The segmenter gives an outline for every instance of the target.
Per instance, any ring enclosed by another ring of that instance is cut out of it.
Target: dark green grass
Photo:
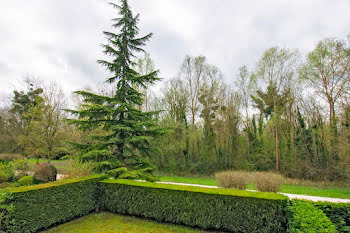
[[[133,217],[127,216],[118,215],[110,213],[102,212],[104,213],[95,213],[72,221],[55,227],[43,232],[44,233],[120,233],[164,233],[168,232],[179,233],[195,233],[206,232],[195,229],[176,225],[162,224],[157,222]]]
[[[300,185],[285,184],[281,186],[281,192],[286,193],[296,194],[300,194],[314,196],[330,197],[337,198],[350,199],[350,188],[328,188],[316,187],[312,186]],[[207,178],[187,177],[165,176],[160,177],[160,181],[176,182],[180,183],[184,183],[199,184],[204,185],[217,186],[216,179],[212,178]],[[249,183],[246,189],[256,190],[255,184]]]

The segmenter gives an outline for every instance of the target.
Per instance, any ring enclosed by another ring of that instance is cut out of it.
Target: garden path
[[[335,203],[350,203],[350,199],[333,198],[327,197],[314,196],[297,194],[281,193],[279,193],[286,196],[290,199],[303,199],[317,202],[318,201],[325,201]],[[167,182],[161,181],[163,182],[156,182],[159,183],[168,184],[181,185],[194,186],[198,187],[213,188],[218,188],[217,186],[201,185],[197,184],[179,183],[171,182]],[[256,192],[255,190],[245,190],[248,191]]]

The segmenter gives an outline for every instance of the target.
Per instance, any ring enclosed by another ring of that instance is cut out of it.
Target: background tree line
[[[261,56],[255,66],[250,69],[245,65],[239,68],[235,82],[229,83],[224,82],[220,70],[207,62],[204,56],[186,56],[180,68],[177,76],[167,81],[159,96],[152,99],[155,110],[161,105],[165,110],[159,116],[159,124],[172,127],[174,132],[153,143],[159,153],[151,159],[160,169],[169,172],[200,173],[209,174],[219,170],[233,169],[238,170],[275,170],[289,177],[320,180],[339,180],[349,178],[350,158],[349,150],[350,142],[349,120],[350,74],[350,50],[347,42],[329,37],[319,42],[316,47],[303,58],[299,51],[275,47],[269,48]]]
[[[155,117],[158,125],[172,130],[160,138],[150,141],[150,152],[147,160],[155,165],[159,171],[171,173],[196,173],[209,174],[221,170],[255,170],[260,171],[275,170],[289,177],[318,180],[343,180],[349,178],[350,172],[350,51],[348,42],[332,38],[322,40],[304,59],[298,51],[276,47],[268,48],[253,67],[242,66],[238,69],[237,76],[228,83],[224,81],[223,75],[217,67],[208,63],[204,56],[185,56],[177,76],[166,81],[157,91],[135,86],[143,95],[144,101],[135,109],[147,111],[160,111]],[[20,153],[31,157],[52,159],[67,155],[74,156],[78,154],[67,142],[86,143],[86,132],[79,131],[75,126],[67,125],[64,120],[67,116],[67,100],[56,84],[48,85],[27,81],[27,86],[22,90],[15,90],[10,102],[0,110],[0,153]],[[155,71],[151,58],[147,54],[134,64],[134,69],[141,75]],[[81,105],[80,97],[76,96],[69,101],[77,106]],[[97,90],[87,90],[99,94],[109,92],[102,87]]]

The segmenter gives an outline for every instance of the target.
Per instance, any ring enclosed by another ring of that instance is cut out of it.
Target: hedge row
[[[320,232],[321,233],[333,233],[337,232],[334,224],[327,217],[323,212],[323,211],[314,206],[313,202],[304,200],[290,200],[290,209],[291,213],[289,221],[290,227],[290,232],[293,233],[313,232],[316,233]]]
[[[79,216],[84,216],[96,208],[98,204],[96,200],[98,196],[97,189],[99,180],[104,178],[106,176],[96,175],[87,177],[65,180],[56,182],[10,189],[12,210],[5,219],[5,231],[8,233],[15,233],[19,232],[23,233],[32,232],[36,232],[40,230],[45,229],[53,225],[64,222]]]
[[[126,180],[102,180],[106,176],[96,175],[50,183],[10,189],[10,192],[0,192],[0,215],[0,230],[4,230],[8,233],[19,232],[36,232],[80,216],[84,216],[98,207],[114,213],[133,215],[153,219],[158,221],[184,225],[204,229],[237,232],[350,232],[350,204],[302,201],[296,200],[288,201],[287,197],[279,194],[271,193],[250,192],[238,190],[219,189],[141,182]]]
[[[105,210],[121,214],[126,214],[148,218],[163,222],[186,225],[203,229],[221,230],[235,232],[288,232],[288,199],[284,195],[269,193],[255,193],[244,191],[216,189],[160,184],[123,180],[103,180],[100,185],[103,198],[101,204]]]
[[[329,219],[333,222],[336,227],[338,232],[345,232],[349,233],[350,231],[350,203],[338,203],[320,202],[316,202],[318,203],[313,203],[316,207],[322,210]]]

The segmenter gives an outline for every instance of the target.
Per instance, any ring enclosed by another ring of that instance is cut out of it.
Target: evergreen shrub
[[[32,185],[33,183],[33,177],[31,176],[24,176],[17,181],[20,186],[25,186]]]
[[[321,202],[314,203],[315,206],[323,211],[326,216],[331,220],[336,227],[338,232],[345,232],[349,233],[350,231],[350,203],[338,203],[322,202]]]
[[[101,207],[108,211],[121,214],[126,214],[148,218],[163,222],[178,224],[207,229],[236,232],[286,232],[288,228],[287,210],[288,202],[288,198],[280,194],[268,193],[260,193],[237,190],[218,189],[175,185],[171,185],[127,180],[110,180],[105,180],[100,183],[101,195]]]
[[[314,206],[312,202],[307,201],[303,200],[290,200],[290,206],[291,216],[289,221],[290,225],[290,231],[293,233],[302,233],[306,232],[323,233],[333,233],[337,232],[335,225],[327,217],[321,210]]]
[[[8,220],[5,224],[5,232],[9,233],[28,232],[36,232],[47,228],[56,224],[62,223],[77,217],[85,215],[94,210],[98,204],[97,200],[98,194],[98,181],[106,176],[102,175],[93,176],[71,179],[63,180],[55,182],[43,184],[19,187],[10,189],[11,197],[11,202],[13,210],[8,217]]]

